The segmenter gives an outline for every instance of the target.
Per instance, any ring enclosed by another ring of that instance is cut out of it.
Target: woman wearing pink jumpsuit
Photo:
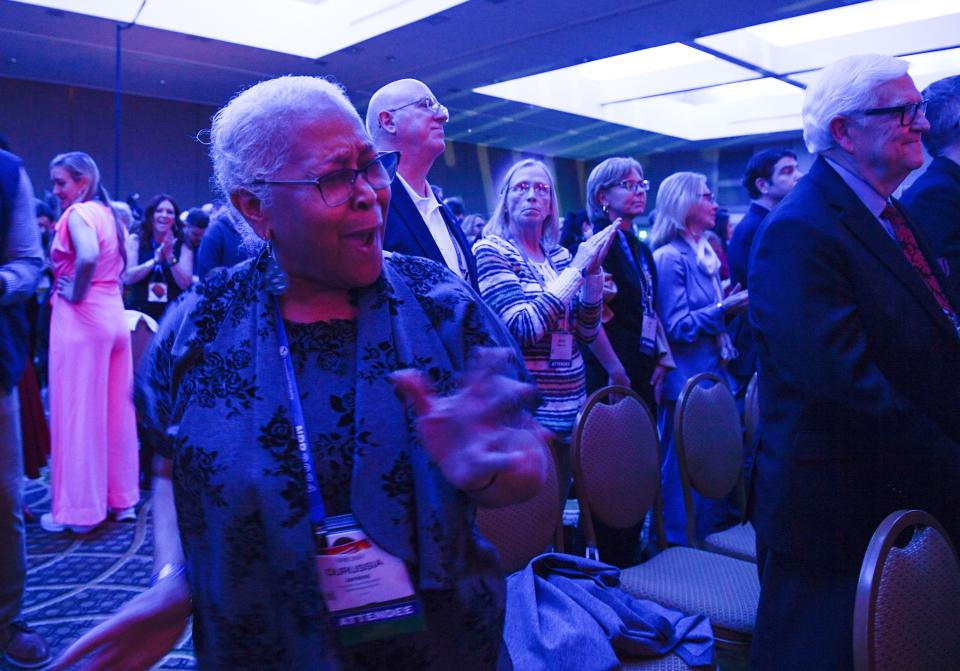
[[[58,155],[51,163],[51,181],[64,211],[57,224],[50,255],[55,276],[49,344],[52,513],[42,516],[42,527],[53,532],[68,527],[76,533],[85,533],[104,520],[110,507],[117,520],[135,519],[133,507],[139,499],[138,472],[138,446],[132,392],[133,378],[130,335],[125,322],[120,275],[124,268],[124,231],[108,205],[109,201],[93,159],[80,151]]]

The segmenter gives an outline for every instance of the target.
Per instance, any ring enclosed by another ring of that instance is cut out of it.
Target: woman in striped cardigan
[[[544,426],[562,437],[570,436],[577,413],[585,401],[585,372],[575,339],[588,344],[595,338],[599,327],[602,296],[601,264],[613,239],[608,230],[583,242],[574,257],[559,244],[558,204],[552,176],[545,164],[534,160],[523,160],[514,165],[504,178],[496,208],[474,248],[482,297],[499,316],[520,345],[528,368],[544,398],[536,417]]]

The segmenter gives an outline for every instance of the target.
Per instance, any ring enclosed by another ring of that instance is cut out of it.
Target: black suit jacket
[[[649,381],[656,363],[655,358],[646,356],[640,352],[640,342],[643,314],[643,289],[640,280],[619,242],[615,238],[603,263],[604,271],[611,273],[617,286],[617,294],[609,303],[614,317],[604,327],[612,347],[625,368],[634,389],[654,408],[653,391]],[[632,234],[627,234],[626,239],[638,269],[642,270],[641,257],[645,260],[652,277],[654,305],[656,307],[657,270],[650,249]],[[581,348],[588,367],[592,384],[598,387],[607,384],[607,373],[587,348]],[[594,231],[599,232],[611,224],[610,219],[603,218],[593,221]]]
[[[771,211],[752,201],[746,213],[734,229],[733,235],[727,247],[727,256],[730,269],[731,281],[733,285],[740,284],[743,289],[748,288],[748,263],[751,247],[760,225]],[[729,328],[733,343],[738,352],[738,356],[728,364],[728,370],[737,384],[736,394],[743,395],[756,368],[757,356],[755,343],[751,331],[747,315],[743,313],[734,317],[730,323]]]
[[[849,570],[859,564],[872,533],[884,516],[901,507],[920,507],[939,517],[958,541],[960,470],[960,363],[960,338],[894,240],[823,158],[764,221],[755,241],[750,266],[750,319],[759,349],[761,428],[753,486],[752,515],[761,543],[828,571]],[[916,236],[929,257],[921,235]]]
[[[384,249],[408,255],[428,258],[446,267],[446,262],[421,215],[400,180],[396,178],[391,186],[391,199],[384,237]],[[440,211],[455,241],[464,255],[467,265],[470,285],[479,292],[475,259],[465,236],[446,206],[441,203]]]
[[[914,221],[922,227],[935,256],[944,259],[949,270],[948,280],[956,293],[960,290],[960,165],[945,157],[939,157],[934,159],[927,169],[904,194],[902,201]]]
[[[732,237],[727,247],[727,255],[730,271],[731,281],[734,285],[738,283],[744,288],[748,288],[748,262],[751,246],[757,231],[765,217],[769,214],[769,210],[756,203],[752,202],[745,214],[735,227]]]

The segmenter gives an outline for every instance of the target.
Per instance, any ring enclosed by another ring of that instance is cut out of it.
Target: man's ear
[[[766,194],[769,189],[769,181],[761,177],[756,178],[754,183],[757,190],[762,194]]]
[[[267,223],[261,199],[248,190],[241,188],[231,194],[230,199],[231,203],[250,225],[258,236],[266,241],[270,238],[270,225]]]
[[[385,110],[378,113],[378,120],[380,128],[391,134],[396,133],[396,125],[394,121],[392,113]]]
[[[839,115],[830,120],[829,125],[830,131],[835,143],[840,147],[849,153],[852,153],[854,142],[850,135],[850,130],[853,125],[852,119],[842,115]]]

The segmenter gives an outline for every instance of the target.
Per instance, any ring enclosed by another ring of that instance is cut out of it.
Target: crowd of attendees
[[[443,148],[448,111],[424,83],[406,78],[376,91],[362,120],[342,90],[323,78],[289,77],[263,82],[237,96],[213,118],[211,157],[223,200],[182,210],[172,195],[159,193],[145,204],[111,201],[92,156],[72,151],[52,158],[49,175],[58,207],[35,200],[16,156],[0,152],[0,304],[25,303],[29,312],[0,315],[8,342],[22,335],[23,349],[4,355],[2,434],[21,433],[15,416],[42,415],[41,387],[49,387],[51,511],[40,520],[47,532],[86,534],[106,519],[135,521],[140,488],[153,484],[156,553],[154,586],[67,651],[61,666],[91,654],[108,668],[146,668],[165,653],[193,615],[201,668],[508,668],[502,643],[504,585],[491,547],[472,532],[474,508],[523,502],[544,484],[546,460],[555,459],[564,491],[570,489],[570,433],[588,394],[610,383],[633,389],[658,418],[666,543],[684,545],[688,527],[672,433],[677,400],[687,379],[705,371],[721,376],[740,400],[758,368],[767,440],[758,455],[744,445],[745,464],[756,462],[758,564],[763,588],[753,662],[755,669],[792,668],[787,649],[799,668],[850,668],[843,642],[852,618],[849,554],[796,551],[787,536],[808,522],[791,521],[795,481],[819,458],[855,459],[839,447],[852,425],[875,439],[898,418],[930,415],[923,429],[937,432],[936,478],[957,502],[956,419],[939,411],[960,397],[956,381],[939,381],[937,403],[919,390],[926,364],[916,359],[909,374],[884,358],[900,336],[858,283],[876,270],[843,235],[852,215],[827,227],[826,208],[814,211],[820,187],[836,208],[878,204],[850,236],[870,237],[914,283],[912,305],[927,300],[953,336],[933,346],[941,368],[957,362],[956,267],[959,262],[960,77],[938,82],[919,95],[897,58],[859,57],[834,65],[807,94],[804,137],[818,160],[807,177],[790,150],[762,150],[746,164],[743,183],[752,203],[738,224],[719,205],[706,175],[679,171],[656,185],[656,212],[646,213],[651,185],[637,159],[612,156],[596,165],[587,178],[585,211],[562,216],[554,177],[545,162],[525,158],[504,171],[492,214],[469,213],[460,197],[440,198],[426,177]],[[336,519],[392,570],[395,595],[419,614],[385,639],[347,646],[344,626],[314,626],[325,610],[336,616],[339,585],[316,578]],[[24,566],[0,557],[0,645],[11,662],[28,667],[49,657],[43,640],[18,617]],[[595,520],[602,557],[618,567],[637,563],[645,549],[642,527],[609,529]],[[935,163],[904,200],[917,225],[886,224],[892,193],[917,162],[922,133]],[[697,538],[738,523],[734,503],[695,499]],[[848,611],[810,630],[837,629],[818,653],[792,617],[815,618],[817,597]],[[129,315],[158,331],[139,371],[135,406]],[[893,488],[901,506],[922,501],[887,470],[851,486]],[[26,418],[16,451],[42,462],[44,436]],[[863,553],[863,532],[892,505],[887,500],[861,512],[851,549]],[[23,526],[3,521],[2,554],[23,545]],[[0,454],[8,491],[18,488],[24,465]],[[5,494],[3,515],[26,515],[18,495]],[[817,435],[824,441],[798,456],[785,447]],[[875,147],[915,142],[910,158]],[[832,546],[848,528],[840,526],[811,544]],[[636,224],[645,213],[653,223],[648,238],[638,237]],[[788,430],[782,426],[800,398],[808,403]],[[906,444],[907,433],[887,434],[891,453]],[[799,184],[810,190],[803,204],[790,195]],[[958,521],[937,507],[952,534]],[[909,233],[908,264],[897,250]]]

